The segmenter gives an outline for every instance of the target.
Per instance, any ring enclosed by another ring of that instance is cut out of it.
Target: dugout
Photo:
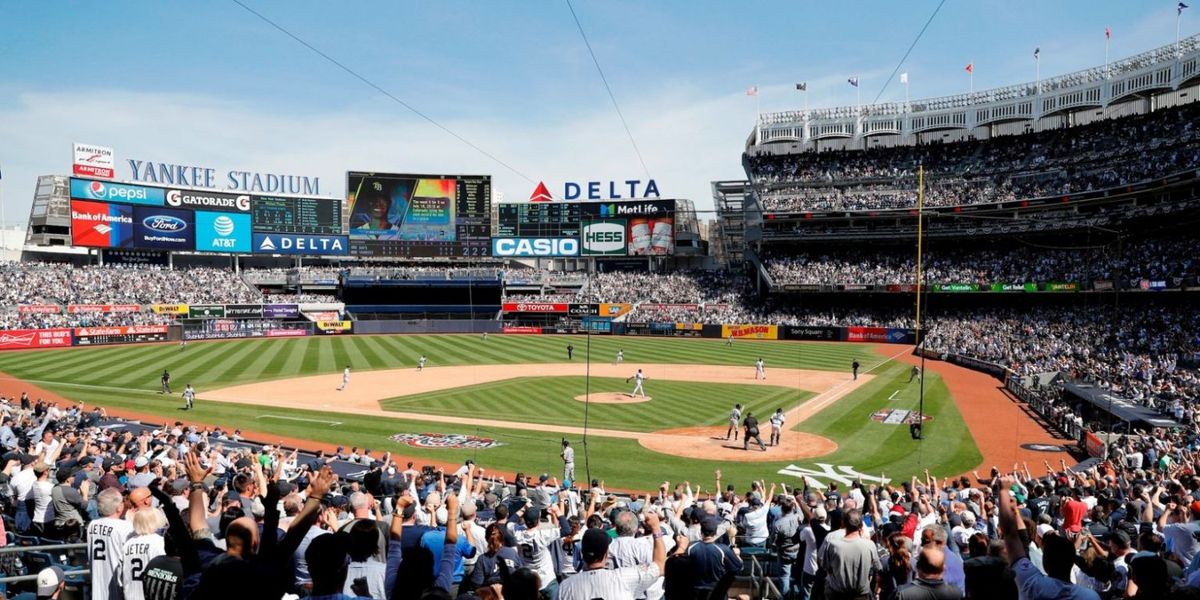
[[[1079,407],[1085,422],[1094,421],[1105,423],[1111,422],[1113,431],[1149,430],[1155,428],[1167,428],[1171,429],[1183,427],[1179,422],[1148,407],[1137,404],[1129,399],[1118,396],[1107,389],[1088,383],[1068,383],[1063,386],[1064,398],[1070,405]]]

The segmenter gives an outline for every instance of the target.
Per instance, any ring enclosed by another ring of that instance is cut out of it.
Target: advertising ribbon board
[[[722,337],[729,337],[751,339],[764,339],[773,340],[778,339],[778,326],[772,325],[740,324],[734,325],[722,325]]]
[[[16,350],[58,347],[68,347],[72,345],[72,330],[68,328],[57,328],[53,329],[42,329],[38,330],[22,329],[0,331],[0,350]]]
[[[169,314],[184,315],[189,314],[189,306],[186,304],[152,304],[151,307],[152,312],[159,314]]]

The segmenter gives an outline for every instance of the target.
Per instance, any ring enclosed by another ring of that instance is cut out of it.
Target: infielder
[[[426,357],[423,355],[421,355],[418,361],[418,372],[422,371],[425,365],[426,361]]]
[[[161,384],[161,388],[160,393],[164,393],[169,395],[172,393],[169,385],[170,381],[170,375],[167,369],[164,369],[160,379]]]
[[[755,363],[756,371],[755,378],[757,381],[760,377],[762,380],[766,380],[765,369],[765,365],[764,361],[760,356]]]
[[[341,386],[337,388],[338,391],[342,391],[348,386],[350,379],[351,370],[349,364],[344,368],[342,382]]]
[[[743,408],[739,402],[732,410],[729,416],[729,425],[725,439],[729,440],[731,433],[734,441],[736,441]]]
[[[195,392],[191,384],[187,384],[184,391],[182,395],[185,402],[185,410],[192,410],[194,403]]]
[[[921,373],[920,368],[914,365],[910,371],[910,377],[907,383],[911,383],[915,379],[921,377]]]
[[[780,445],[781,435],[782,428],[786,420],[786,418],[781,408],[777,408],[776,412],[770,417],[770,422],[772,429],[769,445],[774,446]]]
[[[562,441],[562,451],[560,455],[564,463],[564,484],[568,481],[575,482],[575,476],[574,451],[570,446],[569,441],[564,438]]]
[[[643,387],[643,383],[645,378],[640,368],[633,376],[626,379],[627,384],[631,379],[637,381],[634,390],[629,395],[632,397],[639,395],[644,399],[646,396]]]
[[[615,364],[622,364],[623,362],[623,349],[619,349],[617,353],[616,352]]]

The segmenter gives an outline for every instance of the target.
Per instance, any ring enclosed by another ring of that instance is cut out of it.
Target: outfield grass
[[[756,413],[766,415],[778,408],[788,410],[813,394],[776,386],[684,382],[656,380],[646,384],[647,393],[653,398],[652,402],[631,404],[612,404],[592,403],[587,407],[589,427],[629,431],[647,431],[701,425],[720,425],[727,422],[729,410],[735,402]],[[381,404],[385,410],[535,423],[581,426],[584,421],[585,403],[573,399],[585,390],[585,377],[526,377],[385,400]],[[626,393],[632,388],[623,378],[591,377],[591,393],[615,392]]]
[[[142,345],[0,354],[0,370],[77,401],[159,415],[168,420],[184,419],[333,444],[394,451],[408,456],[454,463],[472,457],[491,470],[557,473],[559,436],[504,428],[501,414],[530,422],[581,425],[582,404],[571,399],[582,391],[582,381],[572,377],[537,378],[537,384],[517,380],[396,399],[385,403],[394,410],[498,419],[489,427],[447,425],[326,412],[265,408],[247,404],[205,403],[202,391],[225,385],[339,371],[347,362],[357,370],[411,366],[423,352],[432,365],[493,364],[564,362],[567,343],[576,346],[576,360],[583,360],[588,340],[580,336],[490,336],[486,343],[473,336],[360,336],[194,343],[182,352],[174,345]],[[886,425],[870,420],[870,413],[884,406],[908,408],[912,401],[887,397],[905,385],[907,366],[891,363],[874,372],[878,377],[802,424],[799,429],[829,437],[839,444],[839,451],[799,466],[811,466],[816,462],[854,466],[864,472],[886,471],[889,477],[913,475],[926,468],[939,475],[954,475],[976,466],[981,458],[944,386],[932,375],[927,382],[926,412],[934,416],[927,429],[934,441],[909,441],[907,427]],[[610,362],[618,348],[624,349],[627,363],[751,365],[761,355],[770,368],[783,367],[847,371],[852,360],[859,360],[865,371],[885,360],[867,345],[737,341],[729,348],[720,340],[593,336],[591,342],[593,359]],[[746,385],[654,381],[647,384],[654,401],[643,405],[590,405],[590,426],[638,431],[680,426],[722,424],[729,404],[739,400],[764,414],[778,406],[791,407],[807,398],[794,390]],[[743,485],[751,479],[784,480],[777,472],[791,462],[736,464],[674,458],[643,449],[635,440],[591,437],[587,449],[593,477],[604,478],[610,486],[652,490],[665,478],[710,483],[713,469],[721,468],[729,482]],[[439,450],[414,448],[387,440],[399,432],[465,433],[495,438],[506,445],[486,450]],[[179,388],[191,381],[200,391],[196,410],[180,412],[180,399],[154,394],[162,368],[169,367]],[[623,380],[593,378],[593,391],[628,391]],[[580,476],[586,467],[583,446],[576,440]],[[274,419],[280,416],[318,420],[326,423]]]

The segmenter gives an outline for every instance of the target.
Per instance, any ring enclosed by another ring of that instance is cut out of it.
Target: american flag
[[[855,87],[859,87],[859,80],[857,76],[851,76],[853,77],[849,77],[847,81],[851,85]]]
[[[1177,9],[1177,15],[1181,15],[1183,10],[1189,8],[1189,5],[1188,5],[1183,2],[1178,2]]]

